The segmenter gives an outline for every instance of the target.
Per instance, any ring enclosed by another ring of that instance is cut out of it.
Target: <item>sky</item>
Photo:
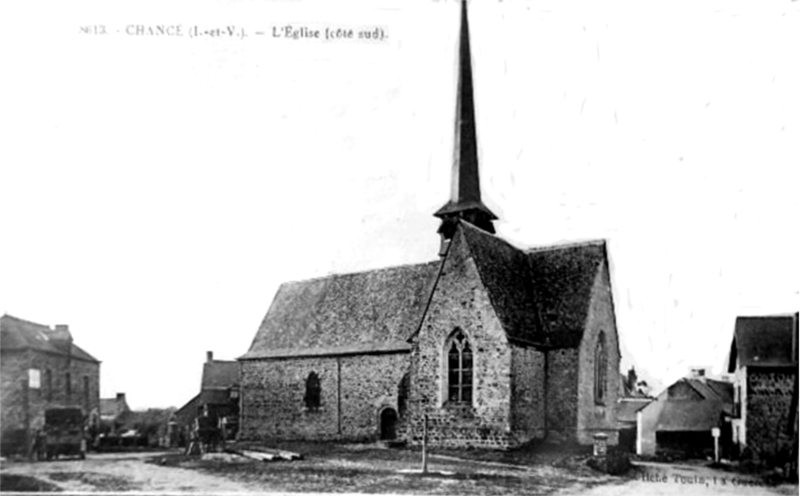
[[[4,75],[0,102],[0,312],[47,325],[68,324],[77,344],[101,360],[101,397],[124,391],[132,408],[180,406],[197,394],[206,350],[231,361],[246,352],[281,282],[436,259],[438,246],[436,210],[448,199],[453,140],[459,3],[453,0],[87,1],[14,1],[0,5],[0,42]],[[471,0],[470,22],[483,201],[498,215],[497,233],[520,248],[591,239],[607,239],[623,369],[633,366],[658,389],[685,375],[692,365],[723,373],[736,316],[796,312],[800,307],[797,171],[800,159],[800,2],[769,0],[620,1]],[[353,29],[354,39],[276,38],[287,25],[315,30]],[[139,26],[181,26],[181,36],[129,35]],[[191,36],[197,32],[232,26],[236,36]],[[384,33],[382,41],[357,39],[358,31]]]

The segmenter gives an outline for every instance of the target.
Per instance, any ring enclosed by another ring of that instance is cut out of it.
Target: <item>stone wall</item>
[[[380,433],[379,414],[383,407],[397,408],[397,396],[400,380],[408,369],[408,353],[391,354],[258,360],[242,360],[241,409],[241,438],[249,440],[301,439],[308,440],[375,440]],[[305,403],[306,379],[312,371],[320,378],[321,399],[319,408],[308,408]]]
[[[42,428],[44,424],[44,413],[46,409],[58,407],[79,407],[88,415],[92,412],[99,412],[99,364],[70,358],[63,355],[27,350],[4,352],[0,361],[2,388],[2,435],[2,448],[4,452],[11,452],[23,448],[19,445],[27,428],[31,431]],[[40,388],[28,387],[29,369],[38,369],[40,374]],[[70,373],[71,387],[68,395],[66,382],[66,373]],[[48,381],[48,370],[53,378]]]
[[[524,348],[512,345],[512,415],[511,426],[517,443],[524,443],[534,439],[540,439],[544,437],[545,431],[545,354],[533,348]]]
[[[547,387],[546,396],[546,435],[549,440],[559,442],[568,442],[576,440],[578,401],[578,349],[560,349],[547,351],[546,376]]]
[[[511,349],[472,259],[462,233],[459,229],[450,246],[441,275],[419,333],[415,338],[411,362],[411,381],[410,412],[408,437],[410,442],[418,444],[422,441],[424,417],[428,417],[429,442],[433,445],[459,447],[472,446],[504,448],[514,444],[510,421],[511,369]],[[458,327],[467,335],[474,353],[472,401],[467,404],[452,404],[447,401],[445,369],[445,342]]]
[[[592,293],[589,312],[579,354],[577,441],[582,444],[592,444],[594,433],[604,433],[608,435],[608,445],[618,445],[618,433],[616,425],[616,408],[619,391],[619,371],[620,355],[615,315],[607,264],[602,264],[596,275]],[[605,336],[607,358],[605,374],[605,395],[601,403],[597,403],[594,392],[595,372],[595,352],[600,332]]]
[[[774,465],[788,455],[785,451],[790,447],[793,432],[787,431],[795,377],[798,368],[785,367],[775,368],[747,367],[746,438],[747,456],[756,461]]]

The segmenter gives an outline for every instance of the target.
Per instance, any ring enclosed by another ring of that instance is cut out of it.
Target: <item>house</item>
[[[734,374],[734,411],[731,438],[741,457],[755,462],[776,465],[789,456],[795,436],[793,422],[798,403],[793,404],[798,370],[797,349],[798,313],[783,315],[759,316],[741,316],[736,319],[734,334],[729,353],[728,372]]]
[[[506,448],[537,440],[590,444],[596,434],[607,434],[610,445],[617,442],[616,408],[618,391],[619,350],[606,243],[602,240],[522,250],[494,234],[495,214],[481,201],[466,2],[462,2],[452,198],[434,215],[441,220],[439,258],[429,262],[286,283],[280,287],[241,363],[241,438],[249,440],[304,439],[367,440],[400,438],[419,445],[425,432],[431,445]]]
[[[714,440],[712,429],[721,429],[721,443],[730,436],[725,434],[730,431],[730,421],[726,422],[733,410],[733,385],[729,382],[712,379],[705,376],[705,369],[695,367],[688,378],[682,378],[667,388],[652,401],[637,412],[637,454],[648,455],[666,454],[693,457],[701,457],[714,454]],[[728,445],[724,444],[721,449],[727,453]]]
[[[131,410],[127,403],[125,393],[117,393],[115,398],[100,398],[100,429],[103,433],[110,434],[116,434],[127,423],[131,416]]]
[[[43,427],[45,410],[58,407],[79,407],[89,419],[97,419],[99,412],[99,398],[100,362],[73,342],[73,337],[67,325],[57,325],[53,328],[4,314],[0,319],[0,376],[2,383],[0,403],[2,413],[0,439],[0,449],[5,454],[26,452],[32,434]]]
[[[619,446],[623,449],[629,452],[636,452],[637,428],[637,413],[655,399],[647,395],[646,390],[647,383],[638,379],[635,369],[633,367],[628,371],[627,375],[620,373],[619,390],[619,397],[616,412],[617,425],[619,434]]]
[[[240,367],[237,361],[214,360],[213,352],[208,350],[203,368],[200,392],[174,413],[171,431],[172,443],[182,445],[188,440],[197,417],[204,415],[212,417],[214,423],[218,423],[224,419],[227,438],[232,440],[238,432],[239,418],[239,381]]]

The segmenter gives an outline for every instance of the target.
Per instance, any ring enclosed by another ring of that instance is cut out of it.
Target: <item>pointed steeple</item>
[[[461,11],[461,24],[459,44],[459,65],[453,162],[451,196],[450,200],[433,215],[443,220],[438,232],[442,235],[443,247],[452,238],[457,220],[463,219],[488,232],[494,233],[493,220],[498,219],[481,201],[477,147],[470,44],[467,8],[466,0],[462,0]]]

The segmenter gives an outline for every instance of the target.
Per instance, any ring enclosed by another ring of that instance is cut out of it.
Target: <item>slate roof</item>
[[[537,297],[544,325],[551,340],[551,344],[558,346],[575,347],[579,345],[589,313],[592,290],[598,271],[603,267],[608,267],[605,241],[591,241],[585,243],[536,249],[528,251],[531,262]]]
[[[638,411],[642,409],[654,400],[651,398],[627,398],[620,400],[617,404],[616,413],[616,417],[618,421],[627,423],[636,422],[636,415]]]
[[[0,317],[0,350],[4,351],[17,350],[34,350],[62,355],[85,361],[99,363],[99,361],[74,343],[68,348],[52,338],[53,330],[47,326],[20,319],[6,314]]]
[[[724,410],[722,401],[666,401],[660,414],[656,428],[657,431],[709,431],[714,427],[718,427],[721,422],[721,416]]]
[[[410,349],[409,339],[417,330],[436,282],[441,261],[326,277],[283,284],[279,289],[248,351],[241,359],[274,358],[406,351]],[[496,313],[510,341],[545,347],[577,347],[580,343],[589,311],[593,286],[600,269],[607,264],[605,242],[601,241],[523,250],[464,221],[459,221],[456,237],[462,233]]]
[[[201,387],[203,389],[226,389],[239,383],[239,363],[235,361],[212,360],[204,362]]]
[[[791,365],[797,363],[796,356],[793,356],[793,347],[797,345],[793,341],[793,334],[797,334],[797,317],[795,313],[795,316],[789,315],[763,316],[741,316],[736,319],[734,335],[730,350],[728,372],[734,372],[736,368],[737,357],[741,366],[758,365]]]
[[[421,321],[441,263],[441,261],[395,267],[287,283],[281,285],[248,351],[241,359],[270,358],[403,351],[411,348],[406,339],[414,332]]]

